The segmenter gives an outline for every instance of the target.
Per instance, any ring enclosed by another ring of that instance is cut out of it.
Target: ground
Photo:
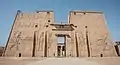
[[[28,57],[30,58],[24,57],[19,58],[15,57],[1,57],[0,60],[0,65],[120,65],[120,58],[118,57],[101,57],[103,58],[97,57],[93,57],[89,58],[91,57],[87,58],[46,58],[32,57],[33,58]]]

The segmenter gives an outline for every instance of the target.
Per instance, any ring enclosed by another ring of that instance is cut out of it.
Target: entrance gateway
[[[18,10],[16,15],[15,18],[13,25],[11,29],[10,35],[9,35],[7,43],[5,47],[5,51],[3,52],[3,56],[8,57],[65,57],[106,57],[117,56],[116,53],[116,52],[110,37],[109,32],[105,23],[106,23],[104,16],[102,12],[94,11],[70,11],[68,15],[68,22],[66,23],[55,23],[54,12],[52,11],[38,11],[34,13],[25,13],[19,10]],[[57,43],[57,39],[58,37],[58,41]]]
[[[58,35],[57,38],[57,42],[58,40],[57,45],[57,56],[60,57],[65,57],[66,55],[66,40],[65,35]]]

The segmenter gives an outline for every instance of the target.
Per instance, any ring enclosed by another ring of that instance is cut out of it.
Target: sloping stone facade
[[[68,24],[58,24],[54,23],[54,12],[52,11],[38,11],[34,13],[23,13],[20,11],[18,11],[15,18],[8,40],[3,56],[12,57],[106,57],[117,56],[116,53],[115,49],[110,38],[109,31],[105,20],[104,15],[102,12],[90,11],[70,11],[68,18]],[[58,37],[62,37],[64,38],[64,42],[62,43],[58,43]]]

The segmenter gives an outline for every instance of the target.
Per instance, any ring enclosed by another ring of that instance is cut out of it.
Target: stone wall
[[[65,37],[65,41],[66,57],[98,57],[102,56],[106,57],[110,56],[116,56],[116,53],[111,40],[110,37],[109,32],[103,13],[99,12],[95,12],[77,11],[72,11],[69,13],[68,20],[68,24],[55,24],[54,21],[54,15],[53,11],[38,11],[34,13],[23,13],[20,11],[18,11],[16,16],[15,19],[13,26],[11,30],[10,37],[9,35],[8,41],[6,45],[5,51],[3,55],[5,56],[26,57],[57,57],[58,53],[57,46],[57,36],[60,35],[64,35]]]
[[[110,38],[109,32],[106,21],[105,22],[104,14],[101,12],[84,11],[83,11],[71,11],[69,15],[69,22],[70,24],[74,24],[75,28],[74,32],[75,31],[76,32],[78,40],[79,48],[79,56],[93,56],[91,57],[106,56],[104,57],[109,56],[116,56],[116,53],[112,42]]]
[[[13,28],[11,30],[10,36],[7,43],[6,48],[5,54],[3,55],[8,56],[14,56],[18,57],[20,55],[24,57],[32,57],[33,55],[38,56],[44,56],[44,47],[45,33],[47,30],[49,24],[54,22],[54,15],[52,11],[41,11],[34,13],[23,13],[20,11],[18,11],[13,24]],[[37,50],[34,51],[33,48],[35,46],[35,49]],[[36,45],[35,45],[32,44],[36,43]],[[35,41],[33,40],[36,39]],[[34,52],[34,54],[32,53]]]

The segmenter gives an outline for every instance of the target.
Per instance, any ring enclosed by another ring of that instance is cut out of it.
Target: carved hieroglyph
[[[3,56],[9,56],[30,57],[106,57],[117,56],[111,40],[110,37],[106,22],[104,16],[102,12],[90,11],[70,11],[68,18],[68,24],[58,24],[54,23],[54,12],[52,11],[38,11],[35,13],[23,13],[20,11],[18,11],[14,21],[13,26],[10,33],[6,46],[5,51],[3,54]],[[63,44],[57,42],[57,37],[60,36],[64,37],[64,41],[65,40]]]

